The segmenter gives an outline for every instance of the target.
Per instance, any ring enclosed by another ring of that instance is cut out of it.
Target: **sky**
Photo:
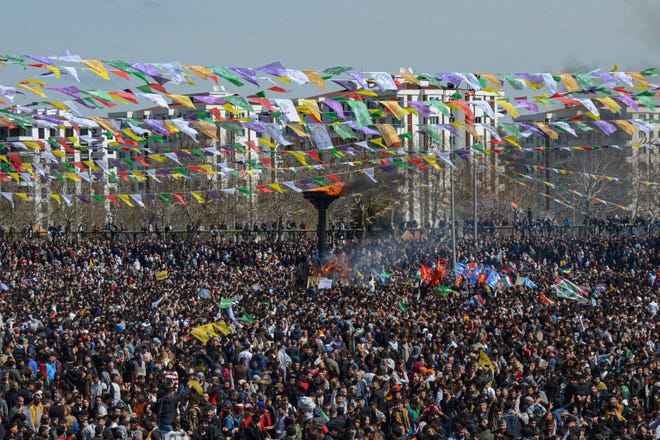
[[[404,1],[382,0],[281,0],[277,1],[243,0],[228,1],[222,0],[3,0],[3,52],[14,54],[54,55],[68,50],[85,58],[148,62],[179,61],[184,64],[194,64],[257,67],[278,60],[288,68],[317,69],[341,65],[364,71],[395,71],[408,66],[416,71],[509,72],[536,72],[608,69],[618,63],[623,70],[642,70],[648,67],[658,67],[660,54],[660,0],[422,0]],[[6,84],[0,72],[0,84]]]

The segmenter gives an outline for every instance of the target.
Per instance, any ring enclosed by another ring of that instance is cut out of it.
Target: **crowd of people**
[[[178,241],[166,237],[115,241],[83,239],[70,241],[27,239],[0,242],[0,377],[0,439],[24,440],[307,439],[660,439],[660,343],[657,333],[659,238],[639,236],[558,237],[551,242],[540,237],[486,237],[477,242],[459,240],[457,261],[513,270],[534,281],[536,287],[458,283],[450,270],[437,288],[418,277],[421,264],[431,267],[441,258],[449,258],[448,242],[419,235],[405,241],[392,238],[338,241],[320,269],[333,284],[323,289],[307,283],[316,244],[309,241],[227,243],[202,239]],[[562,276],[583,287],[588,297],[569,299],[556,297],[551,286]],[[195,328],[223,321],[228,332],[194,333]]]

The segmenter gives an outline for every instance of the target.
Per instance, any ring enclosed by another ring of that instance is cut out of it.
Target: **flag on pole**
[[[446,286],[442,285],[438,285],[435,291],[437,295],[443,298],[445,298],[450,294],[452,294],[459,295],[460,293]]]
[[[516,203],[512,201],[511,204],[511,208],[515,211],[520,211],[520,209],[517,203]]]
[[[587,302],[586,296],[588,296],[588,292],[585,291],[575,284],[568,280],[560,278],[555,280],[555,284],[552,286],[553,290],[558,297],[571,300],[583,301]]]
[[[432,282],[433,276],[430,268],[426,265],[425,264],[421,264],[420,269],[420,276],[423,283],[429,284]]]
[[[241,315],[239,319],[239,321],[247,323],[251,325],[253,325],[255,322],[254,318],[246,312],[244,311]]]
[[[478,359],[477,361],[478,365],[482,367],[490,370],[493,371],[495,370],[495,366],[492,361],[488,355],[484,350],[480,350]]]
[[[228,308],[232,306],[234,302],[234,300],[230,298],[222,298],[220,302],[220,309],[224,309]]]
[[[446,275],[446,271],[447,259],[443,258],[438,258],[438,260],[434,271],[433,276],[431,283],[434,287],[440,284]]]
[[[386,271],[383,268],[380,273],[379,275],[381,283],[384,284],[390,279],[392,275],[391,273]]]

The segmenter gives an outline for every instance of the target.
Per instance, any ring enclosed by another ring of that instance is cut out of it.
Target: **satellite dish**
[[[400,66],[399,72],[405,72],[406,70],[406,68],[402,66],[401,68]]]
[[[407,69],[409,73],[413,74],[413,71],[411,67],[407,67],[409,68]]]

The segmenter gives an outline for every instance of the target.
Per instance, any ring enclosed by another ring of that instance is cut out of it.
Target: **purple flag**
[[[243,123],[242,126],[247,129],[254,131],[258,133],[262,133],[262,132],[266,131],[266,127],[262,124],[260,122],[254,121],[250,121],[252,122]]]
[[[208,104],[222,105],[227,103],[227,101],[221,98],[216,96],[196,95],[192,97],[198,101]]]
[[[639,107],[636,101],[629,96],[625,95],[621,95],[619,96],[615,96],[612,98],[618,101],[629,107],[632,107],[635,111],[639,111]]]
[[[217,191],[213,190],[208,190],[207,193],[210,196],[216,201],[218,201],[218,195]]]
[[[460,134],[457,128],[454,126],[450,124],[437,124],[437,127],[441,128],[444,130],[448,131],[453,135],[458,137]]]
[[[254,70],[250,68],[238,67],[230,67],[231,70],[237,73],[246,80],[258,86],[259,86],[259,83]]]
[[[351,128],[355,130],[361,131],[367,135],[379,135],[380,133],[378,130],[372,129],[367,126],[359,127],[355,121],[349,121],[348,123]]]
[[[80,90],[78,87],[74,86],[69,86],[65,87],[50,87],[47,89],[55,90],[78,99],[80,96]]]
[[[421,102],[417,101],[406,101],[407,105],[411,106],[412,107],[419,112],[422,117],[427,118],[431,117],[431,113],[430,106]]]
[[[514,123],[520,127],[520,128],[524,128],[542,136],[544,137],[548,136],[541,129],[534,125],[518,122]]]
[[[77,197],[77,198],[83,202],[83,203],[88,204],[90,203],[90,200],[84,195],[80,194],[75,196]]]
[[[285,67],[278,61],[271,63],[261,67],[256,68],[257,71],[261,71],[277,77],[287,77],[287,71]]]
[[[25,54],[24,56],[31,59],[38,61],[39,63],[46,64],[51,66],[55,66],[54,62],[49,58],[47,57]]]
[[[158,70],[152,65],[147,63],[137,62],[132,62],[134,63],[129,63],[130,66],[137,71],[145,74],[153,78],[154,77],[158,76],[159,74]]]
[[[144,119],[144,123],[146,123],[152,131],[154,131],[161,135],[165,136],[169,135],[169,131],[166,128],[163,121],[162,120],[154,119]]]
[[[527,110],[531,110],[535,112],[539,112],[539,106],[536,104],[531,102],[525,97],[518,97],[514,98],[518,103],[524,106]]]
[[[600,120],[602,121],[592,121],[593,124],[597,126],[600,130],[608,136],[615,132],[617,130],[616,127],[612,124],[608,122],[604,121]]]
[[[358,71],[350,70],[352,71],[347,71],[346,74],[355,79],[361,88],[366,89],[368,89],[368,85],[366,81],[364,79],[361,73]]]
[[[145,197],[149,200],[155,205],[157,205],[156,199],[155,195],[151,194],[145,194]]]
[[[458,88],[463,80],[461,76],[454,73],[437,73],[436,76],[438,79],[444,81],[453,85]]]
[[[344,113],[343,107],[341,102],[334,100],[326,100],[321,103],[327,106],[333,111],[342,119],[346,120],[346,117]]]

